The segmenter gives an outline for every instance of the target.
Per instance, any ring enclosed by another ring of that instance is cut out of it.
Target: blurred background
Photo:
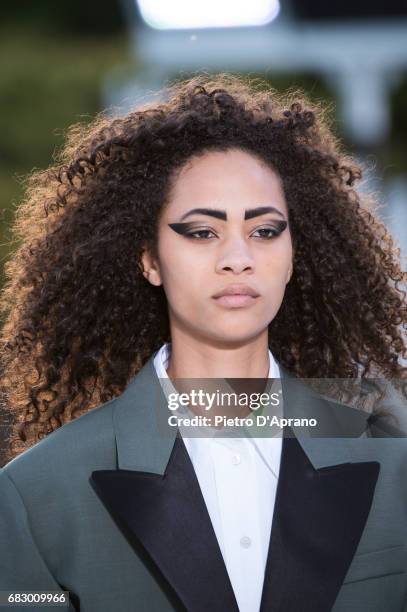
[[[16,245],[11,244],[9,228],[23,192],[23,177],[33,169],[45,167],[52,163],[54,153],[62,143],[65,129],[74,122],[89,120],[99,110],[121,113],[152,98],[164,83],[199,72],[228,71],[263,79],[279,90],[301,87],[313,100],[328,101],[332,110],[333,128],[346,147],[366,168],[366,188],[374,190],[382,204],[380,214],[395,236],[405,258],[407,251],[407,5],[405,0],[354,0],[348,3],[341,0],[187,0],[112,0],[56,2],[52,0],[21,1],[3,3],[0,27],[0,286],[4,281],[3,266],[8,255]]]
[[[3,4],[0,28],[1,71],[0,76],[0,284],[4,281],[3,266],[12,246],[8,229],[23,192],[23,177],[34,168],[42,168],[52,163],[54,151],[62,144],[65,129],[72,123],[89,120],[97,111],[108,109],[112,113],[124,113],[131,107],[149,100],[164,83],[199,72],[228,71],[265,79],[276,89],[302,87],[312,99],[328,101],[332,109],[333,127],[348,149],[366,168],[367,188],[374,189],[383,205],[380,213],[396,237],[404,255],[407,251],[407,5],[405,0],[354,0],[350,4],[337,0],[229,0],[106,0],[60,3],[49,0],[24,1]]]

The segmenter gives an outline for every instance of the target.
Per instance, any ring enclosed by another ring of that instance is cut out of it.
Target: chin
[[[242,330],[241,326],[237,329],[226,330],[223,328],[217,335],[212,329],[212,333],[207,336],[209,340],[220,347],[229,348],[236,348],[248,344],[264,332],[264,329],[259,330],[259,329]]]

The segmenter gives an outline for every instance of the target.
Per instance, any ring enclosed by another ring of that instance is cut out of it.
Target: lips
[[[259,295],[255,289],[247,285],[230,285],[217,293],[213,297],[218,305],[229,308],[236,308],[249,306],[255,303]]]
[[[221,290],[212,297],[216,299],[223,296],[240,295],[244,295],[254,297],[258,297],[259,295],[255,289],[248,285],[238,284],[233,284],[235,285],[230,285]]]
[[[215,299],[216,303],[223,306],[230,308],[235,308],[249,306],[255,303],[257,298],[246,294],[247,295],[239,294],[234,295],[225,295]]]

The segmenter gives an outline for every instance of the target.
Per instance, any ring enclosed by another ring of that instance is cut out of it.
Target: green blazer
[[[234,594],[195,473],[183,442],[176,430],[166,425],[167,406],[151,357],[120,396],[65,425],[6,465],[0,472],[0,591],[70,591],[70,612],[167,612],[185,609],[192,612],[239,612]],[[297,380],[280,365],[285,410],[300,414],[309,401],[322,418],[334,419],[345,426],[343,438],[311,438],[294,431],[283,440],[280,473],[260,612],[407,612],[406,584],[407,484],[407,439],[389,437],[383,429],[369,427],[368,414],[323,398],[309,397],[303,389],[296,393],[288,383]],[[360,438],[347,436],[345,428],[352,419],[360,425]]]

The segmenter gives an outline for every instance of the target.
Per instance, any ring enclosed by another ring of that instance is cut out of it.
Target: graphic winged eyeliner
[[[168,223],[169,227],[179,234],[183,236],[187,236],[189,232],[191,233],[194,228],[196,232],[201,231],[213,231],[208,228],[200,228],[196,226],[196,221],[194,225],[194,223]],[[274,229],[276,232],[275,237],[283,232],[287,226],[287,221],[283,220],[279,220],[275,222],[275,227],[262,227],[257,229],[257,231],[261,229]]]

